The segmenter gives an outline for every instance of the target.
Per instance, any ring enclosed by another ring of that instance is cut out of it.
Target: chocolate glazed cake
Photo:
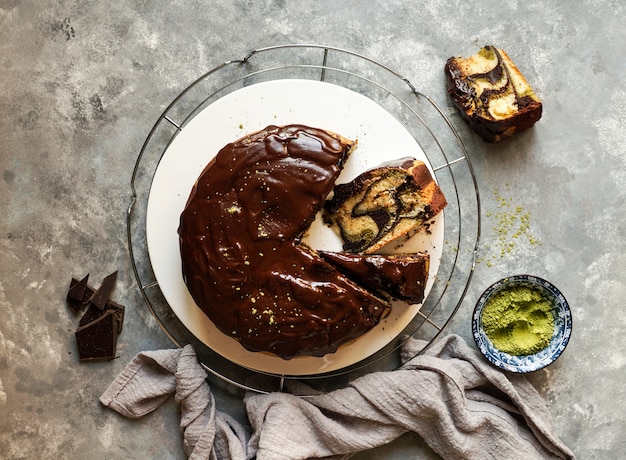
[[[533,126],[542,116],[542,104],[520,71],[504,51],[493,46],[486,46],[476,54],[466,59],[458,57],[449,58],[445,66],[445,72],[447,79],[447,91],[462,115],[473,129],[487,142],[499,142]]]
[[[206,167],[195,184],[180,219],[179,236],[184,280],[195,302],[221,331],[237,340],[248,350],[269,352],[286,359],[301,355],[321,356],[335,351],[341,345],[360,336],[377,324],[389,307],[388,302],[362,288],[342,274],[314,251],[301,243],[300,238],[322,206],[355,143],[327,131],[299,125],[281,127],[271,126],[224,147]]]

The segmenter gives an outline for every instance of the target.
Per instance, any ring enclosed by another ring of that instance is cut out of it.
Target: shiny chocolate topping
[[[194,186],[180,219],[179,236],[184,280],[196,303],[222,332],[236,339],[249,350],[271,352],[285,359],[300,355],[320,356],[335,351],[340,345],[361,335],[374,326],[388,307],[387,303],[356,285],[300,242],[300,237],[312,222],[334,184],[352,147],[352,143],[322,130],[299,125],[281,127],[272,126],[223,147],[204,170]]]
[[[357,254],[320,251],[320,255],[347,276],[371,290],[386,292],[394,298],[416,304],[421,303],[424,299],[425,289],[429,271],[430,256],[426,253],[396,254],[392,255],[370,254]]]

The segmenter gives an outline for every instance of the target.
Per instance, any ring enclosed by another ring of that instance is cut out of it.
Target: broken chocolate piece
[[[93,305],[97,306],[101,310],[103,310],[115,286],[117,275],[117,270],[106,277],[104,279],[101,286],[93,295],[90,300]]]
[[[91,304],[87,310],[81,318],[79,322],[79,327],[83,326],[97,319],[102,316],[109,311],[113,311],[116,317],[118,328],[118,335],[122,330],[125,310],[124,306],[113,301],[109,300],[106,304],[104,310],[100,310],[95,304]]]
[[[115,312],[113,310],[109,310],[93,321],[78,328],[75,333],[78,347],[79,357],[81,361],[88,360],[103,360],[115,358],[118,332],[119,327],[117,323]]]
[[[67,297],[68,304],[76,313],[88,307],[80,319],[78,327],[75,332],[80,361],[113,359],[116,355],[117,337],[122,330],[125,311],[125,307],[109,299],[114,288],[118,272],[114,271],[104,279],[100,288],[96,290],[87,284],[89,275],[80,280],[72,278]]]
[[[95,292],[88,284],[89,273],[81,280],[79,280],[72,278],[67,296],[67,302],[74,312],[77,313],[85,308],[89,302],[89,300]]]
[[[123,325],[125,312],[125,306],[117,303],[111,300],[109,300],[105,306],[105,310],[109,310],[113,311],[116,317],[117,322],[118,326],[118,334],[122,332]]]

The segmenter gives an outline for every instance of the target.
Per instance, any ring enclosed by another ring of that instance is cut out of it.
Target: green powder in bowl
[[[565,297],[552,283],[533,275],[520,274],[504,278],[489,286],[477,301],[472,317],[472,333],[479,351],[494,365],[505,370],[515,372],[532,372],[543,368],[552,363],[561,355],[568,343],[572,333],[572,313]]]
[[[513,355],[529,355],[548,347],[554,332],[554,317],[552,312],[553,306],[551,301],[543,296],[541,292],[529,286],[508,286],[493,295],[486,303],[482,315],[482,324],[484,331],[495,347],[504,352]]]

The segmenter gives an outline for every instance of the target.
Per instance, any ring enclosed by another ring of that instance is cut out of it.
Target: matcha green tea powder
[[[551,302],[544,297],[538,290],[524,286],[513,286],[502,290],[491,297],[485,306],[482,316],[482,324],[485,332],[495,347],[506,353],[519,356],[533,354],[548,346],[554,331],[554,320]]]

